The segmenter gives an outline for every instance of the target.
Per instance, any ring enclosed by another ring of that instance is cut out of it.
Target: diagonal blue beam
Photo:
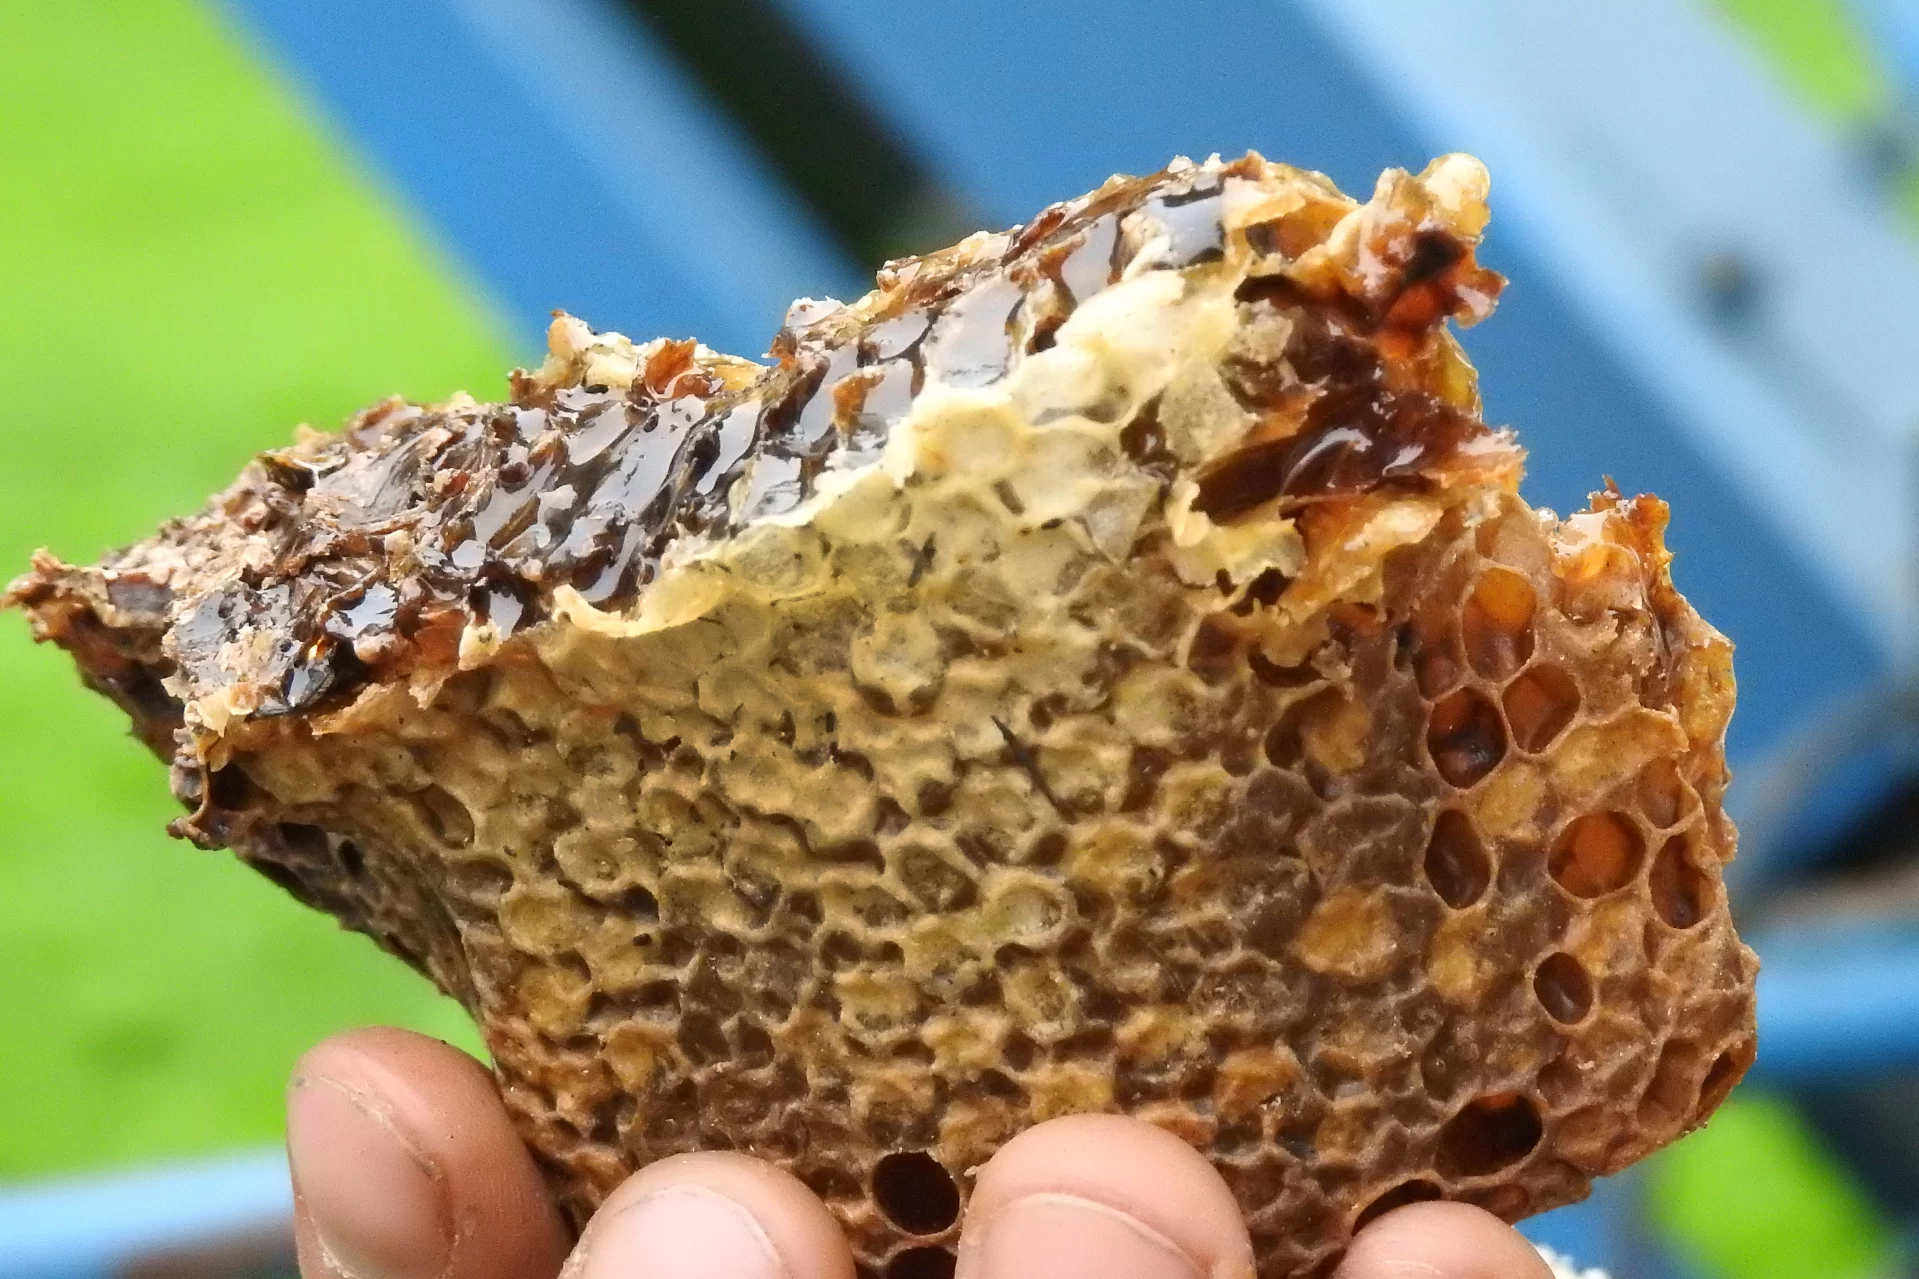
[[[1919,922],[1888,921],[1879,923],[1831,924],[1765,931],[1749,938],[1763,960],[1758,984],[1760,1049],[1751,1077],[1773,1084],[1789,1085],[1913,1068],[1919,1057],[1919,957]]]
[[[1909,111],[1919,111],[1919,0],[1851,0],[1850,8],[1867,31],[1878,54],[1898,83],[1898,89]]]
[[[139,1260],[172,1249],[189,1248],[256,1232],[291,1231],[292,1197],[284,1152],[273,1149],[205,1159],[154,1165],[135,1170],[51,1180],[23,1186],[0,1186],[0,1279],[110,1279]]]
[[[223,0],[224,7],[275,56],[352,145],[407,200],[502,308],[529,355],[538,350],[549,312],[558,307],[635,337],[695,336],[710,345],[749,356],[762,352],[794,297],[863,291],[856,273],[645,32],[600,0]]]

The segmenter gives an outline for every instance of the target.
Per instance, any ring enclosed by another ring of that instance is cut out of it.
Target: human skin
[[[851,1252],[826,1207],[789,1174],[741,1154],[714,1152],[665,1159],[632,1176],[606,1202],[575,1244],[483,1067],[436,1040],[395,1029],[367,1029],[326,1040],[298,1062],[289,1091],[288,1142],[295,1192],[296,1235],[302,1279],[855,1279]],[[1228,1188],[1202,1156],[1157,1128],[1120,1116],[1086,1115],[1043,1122],[1007,1144],[979,1173],[960,1239],[956,1279],[1250,1279],[1254,1265],[1248,1235]],[[1549,1269],[1516,1231],[1480,1209],[1453,1203],[1420,1203],[1389,1213],[1357,1235],[1337,1279],[1551,1279]]]

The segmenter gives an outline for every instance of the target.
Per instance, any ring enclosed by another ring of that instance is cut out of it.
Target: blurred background
[[[1919,0],[1163,0],[4,0],[0,14],[0,577],[42,545],[84,560],[198,504],[252,452],[388,395],[497,397],[557,306],[638,337],[690,334],[743,355],[761,352],[793,296],[856,296],[876,266],[1182,154],[1260,150],[1367,192],[1378,170],[1463,148],[1491,164],[1496,222],[1483,259],[1514,279],[1496,317],[1467,335],[1493,419],[1520,424],[1536,454],[1528,496],[1570,509],[1606,474],[1674,502],[1678,583],[1739,645],[1736,910],[1763,959],[1759,1065],[1707,1130],[1528,1230],[1625,1279],[1849,1279],[1919,1273]],[[109,709],[13,617],[0,619],[0,1279],[290,1275],[280,1089],[297,1053],[337,1028],[390,1021],[478,1048],[460,1012],[404,969],[224,857],[168,843],[165,777]]]

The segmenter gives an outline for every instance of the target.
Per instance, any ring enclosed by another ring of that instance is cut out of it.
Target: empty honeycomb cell
[[[1499,1184],[1493,1186],[1478,1188],[1461,1197],[1463,1200],[1507,1220],[1516,1220],[1529,1214],[1531,1202],[1531,1197],[1524,1187],[1511,1184]]]
[[[952,1279],[956,1266],[955,1255],[946,1248],[934,1246],[920,1246],[905,1249],[894,1255],[885,1267],[885,1279]]]
[[[1269,659],[1256,649],[1248,651],[1247,660],[1255,676],[1264,684],[1280,688],[1294,688],[1303,686],[1324,678],[1320,672],[1309,664],[1282,666]]]
[[[472,843],[475,833],[474,821],[467,807],[443,787],[433,785],[415,793],[413,799],[428,828],[441,843],[453,847],[466,847]]]
[[[1700,1098],[1694,1118],[1694,1123],[1702,1123],[1720,1105],[1756,1058],[1757,1041],[1748,1037],[1716,1056],[1702,1083]]]
[[[1443,1190],[1436,1184],[1424,1178],[1415,1178],[1396,1185],[1377,1196],[1355,1217],[1352,1228],[1356,1232],[1390,1211],[1410,1204],[1437,1200],[1443,1197]]]
[[[506,1104],[575,1228],[633,1170],[694,1149],[745,1150],[790,1169],[825,1197],[865,1279],[950,1279],[967,1175],[1033,1123],[1064,1113],[1130,1112],[1202,1150],[1247,1214],[1259,1279],[1328,1275],[1361,1225],[1400,1204],[1443,1195],[1512,1216],[1557,1206],[1704,1118],[1751,1062],[1753,965],[1719,900],[1730,648],[1674,588],[1658,499],[1603,492],[1569,520],[1525,504],[1518,442],[1480,420],[1474,374],[1447,321],[1483,318],[1501,283],[1474,260],[1487,176],[1466,157],[1384,177],[1364,204],[1304,172],[1249,156],[1119,180],[1017,228],[889,267],[865,299],[798,307],[760,365],[679,340],[639,344],[556,317],[544,366],[514,375],[505,403],[383,404],[264,456],[200,512],[89,569],[42,556],[9,594],[171,766],[182,836],[225,848],[424,971],[480,1020]]]
[[[944,911],[961,909],[972,904],[978,894],[972,878],[932,848],[909,846],[895,852],[896,870],[903,887],[926,909]]]
[[[1476,902],[1486,890],[1492,875],[1491,860],[1471,819],[1457,810],[1445,809],[1438,814],[1424,855],[1423,868],[1428,882],[1449,908],[1462,909]]]
[[[1481,692],[1473,688],[1461,688],[1445,697],[1431,708],[1427,737],[1428,752],[1441,776],[1451,785],[1465,790],[1490,773],[1503,759],[1507,746],[1505,725],[1497,707]]]
[[[1534,973],[1533,983],[1535,994],[1541,1005],[1554,1021],[1567,1025],[1573,1025],[1583,1021],[1591,1010],[1594,994],[1591,978],[1576,958],[1564,952],[1556,952],[1542,961]]]
[[[1537,663],[1524,670],[1508,684],[1501,699],[1514,743],[1523,751],[1534,754],[1544,751],[1573,720],[1580,706],[1580,696],[1577,684],[1564,670],[1554,665]]]
[[[1699,923],[1710,909],[1714,893],[1714,879],[1698,868],[1692,859],[1691,841],[1684,835],[1675,835],[1664,842],[1653,860],[1648,877],[1648,885],[1655,911],[1664,922],[1677,929],[1689,929]]]
[[[933,1235],[945,1230],[957,1220],[961,1205],[958,1188],[952,1176],[930,1154],[920,1151],[890,1153],[879,1161],[872,1176],[872,1189],[875,1202],[891,1221],[913,1235]]]
[[[1654,828],[1666,829],[1675,826],[1687,812],[1690,790],[1679,774],[1677,764],[1671,758],[1658,758],[1646,765],[1638,778],[1638,794],[1641,813]]]
[[[1187,666],[1209,684],[1225,683],[1235,674],[1240,660],[1238,635],[1231,623],[1223,617],[1210,617],[1202,620],[1193,635],[1188,648]]]
[[[1263,737],[1263,751],[1268,761],[1279,769],[1295,769],[1306,755],[1309,735],[1343,700],[1337,691],[1329,688],[1321,690],[1292,703],[1275,721]]]
[[[1463,672],[1460,661],[1454,649],[1454,641],[1451,632],[1428,634],[1428,628],[1420,627],[1415,629],[1419,637],[1413,656],[1413,665],[1417,686],[1421,694],[1429,699],[1440,697],[1456,686]]]
[[[329,843],[326,833],[319,827],[304,823],[284,821],[276,824],[275,833],[282,844],[291,849],[299,850],[308,855],[326,855]]]
[[[1575,897],[1593,898],[1618,890],[1635,879],[1643,859],[1644,843],[1637,826],[1625,815],[1614,812],[1600,812],[1580,816],[1563,829],[1551,848],[1548,865],[1552,878]]]
[[[653,923],[659,920],[659,907],[656,895],[643,886],[634,885],[622,891],[615,902],[632,921],[644,923]]]
[[[1509,1091],[1475,1099],[1459,1110],[1440,1130],[1434,1168],[1446,1178],[1472,1178],[1492,1175],[1526,1158],[1540,1142],[1545,1129],[1537,1106],[1530,1098]]]
[[[1682,1120],[1698,1111],[1705,1078],[1712,1068],[1700,1071],[1704,1051],[1696,1040],[1678,1033],[1664,1044],[1657,1059],[1652,1075],[1639,1099],[1638,1112],[1643,1121],[1668,1123]]]
[[[1475,670],[1489,678],[1503,678],[1529,661],[1534,647],[1533,622],[1538,597],[1530,583],[1516,571],[1495,566],[1482,573],[1461,610],[1460,633],[1468,661]]]

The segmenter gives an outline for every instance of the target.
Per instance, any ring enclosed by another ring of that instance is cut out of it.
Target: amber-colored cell
[[[1591,979],[1582,965],[1571,954],[1557,952],[1544,959],[1534,973],[1534,991],[1541,1005],[1554,1021],[1568,1026],[1582,1022],[1591,1010],[1594,993]]]
[[[1355,750],[1363,744],[1363,725],[1347,725],[1345,733],[1340,732],[1342,719],[1350,720],[1350,707],[1347,700],[1335,689],[1325,689],[1295,703],[1274,723],[1265,736],[1263,748],[1268,761],[1279,768],[1290,769],[1314,752],[1311,748],[1316,737],[1322,750],[1331,741],[1343,740]]]
[[[1436,699],[1449,691],[1458,683],[1465,667],[1456,652],[1457,643],[1449,609],[1442,613],[1430,608],[1422,611],[1414,623],[1407,628],[1406,639],[1419,691],[1425,698]]]
[[[1537,753],[1545,750],[1571,722],[1579,709],[1580,695],[1576,682],[1560,667],[1541,663],[1531,666],[1513,679],[1504,692],[1502,701],[1515,744],[1523,751]]]
[[[930,1155],[923,1151],[891,1153],[880,1160],[873,1173],[872,1186],[875,1201],[890,1220],[912,1235],[932,1235],[947,1229],[957,1220],[961,1205],[958,1188],[952,1176]]]
[[[1644,844],[1637,827],[1623,813],[1601,812],[1581,816],[1566,826],[1552,847],[1548,868],[1554,880],[1576,897],[1592,898],[1617,890],[1636,878],[1643,858]]]
[[[898,1253],[886,1264],[885,1279],[952,1279],[956,1264],[955,1255],[947,1248],[929,1246],[909,1248]]]
[[[428,827],[439,841],[449,846],[464,847],[472,843],[475,832],[473,817],[467,807],[443,787],[431,785],[416,793],[413,798]]]
[[[1440,1131],[1435,1161],[1436,1170],[1448,1178],[1475,1177],[1493,1174],[1521,1160],[1537,1146],[1543,1134],[1543,1123],[1536,1104],[1528,1097],[1508,1092],[1481,1097],[1464,1106]]]
[[[1709,1069],[1702,1084],[1699,1103],[1693,1117],[1694,1124],[1704,1122],[1722,1103],[1756,1057],[1757,1040],[1747,1038],[1721,1053]]]
[[[1649,763],[1642,771],[1638,780],[1639,809],[1653,827],[1664,829],[1674,826],[1686,814],[1689,790],[1679,773],[1676,761],[1661,757]]]
[[[1396,1185],[1378,1195],[1354,1218],[1353,1229],[1357,1232],[1390,1211],[1413,1203],[1433,1201],[1443,1197],[1443,1189],[1431,1181],[1423,1178],[1416,1178]]]
[[[1432,708],[1426,743],[1437,770],[1448,783],[1463,789],[1476,784],[1503,760],[1506,749],[1505,726],[1497,708],[1477,689],[1465,688],[1453,692]]]
[[[1699,1070],[1705,1050],[1693,1037],[1684,1033],[1683,1028],[1661,1047],[1652,1074],[1639,1098],[1638,1113],[1643,1123],[1683,1121],[1696,1111],[1705,1072]]]
[[[290,849],[297,850],[309,856],[325,856],[328,848],[326,833],[319,828],[305,823],[281,822],[274,827],[280,841]]]
[[[1321,673],[1307,663],[1291,666],[1281,666],[1271,661],[1256,649],[1248,651],[1249,667],[1261,682],[1278,688],[1290,688],[1299,687],[1322,678]]]
[[[1443,901],[1453,909],[1463,909],[1478,900],[1488,886],[1491,876],[1491,860],[1477,831],[1467,815],[1447,808],[1436,818],[1423,863],[1426,878]]]
[[[1462,1196],[1462,1201],[1469,1203],[1507,1221],[1515,1221],[1528,1215],[1532,1209],[1532,1197],[1523,1186],[1507,1183],[1476,1189]]]
[[[1231,625],[1221,617],[1211,617],[1202,620],[1195,630],[1190,643],[1187,661],[1189,668],[1209,683],[1222,683],[1234,673],[1239,660],[1238,638]]]
[[[1714,881],[1697,867],[1692,859],[1689,838],[1679,834],[1665,841],[1654,858],[1647,882],[1655,910],[1663,921],[1674,928],[1689,929],[1701,921],[1710,908],[1714,891]]]
[[[1503,678],[1529,661],[1534,645],[1532,627],[1538,596],[1524,577],[1510,569],[1495,566],[1482,573],[1461,611],[1461,636],[1470,665],[1488,678]]]

